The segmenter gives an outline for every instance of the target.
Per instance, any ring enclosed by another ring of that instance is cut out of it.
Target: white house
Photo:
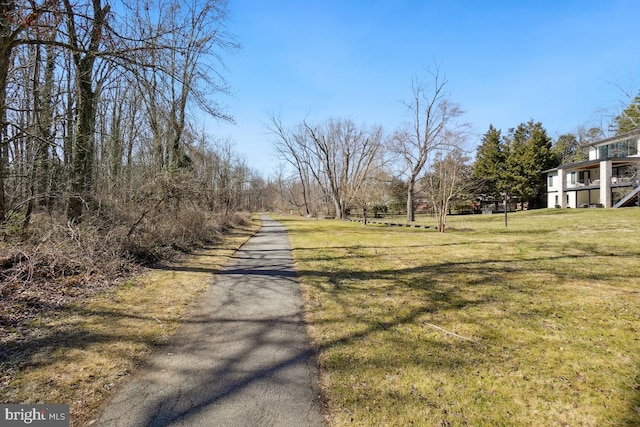
[[[589,144],[589,160],[577,163],[565,164],[545,172],[547,176],[548,207],[570,208],[587,207],[600,207],[615,208],[637,204],[640,193],[640,129]]]

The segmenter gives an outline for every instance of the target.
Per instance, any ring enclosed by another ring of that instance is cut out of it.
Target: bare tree
[[[432,80],[431,85],[427,86],[416,79],[412,82],[412,100],[405,104],[411,115],[412,121],[397,131],[392,139],[390,150],[398,156],[403,164],[404,172],[407,176],[407,222],[413,222],[415,218],[414,194],[417,179],[428,163],[430,153],[448,144],[444,136],[447,128],[456,125],[452,122],[463,113],[458,105],[449,101],[449,93],[445,90],[447,82],[446,77],[440,75],[439,68],[431,73]]]
[[[378,126],[368,129],[358,128],[351,120],[331,119],[324,124],[314,126],[304,121],[303,125],[307,132],[307,148],[310,152],[311,164],[310,168],[318,183],[333,202],[337,219],[347,219],[347,211],[350,205],[361,190],[371,171],[375,161],[381,153],[383,138],[382,128]]]
[[[38,43],[34,38],[34,34],[38,34],[40,29],[50,28],[52,24],[48,23],[43,17],[56,1],[52,0],[45,0],[41,3],[15,0],[0,0],[0,221],[4,220],[6,212],[5,187],[5,180],[9,163],[8,146],[9,142],[7,110],[7,90],[9,82],[9,78],[16,47],[26,44]]]
[[[219,147],[198,146],[198,132],[194,131],[192,110],[204,111],[219,120],[232,120],[218,102],[217,95],[229,92],[223,77],[222,52],[238,47],[226,32],[227,4],[225,0],[202,1],[146,0],[124,4],[112,11],[104,0],[0,0],[0,74],[0,229],[5,232],[13,213],[24,214],[24,229],[32,220],[32,213],[43,207],[65,211],[68,219],[75,223],[87,214],[86,206],[122,220],[145,218],[135,211],[161,206],[173,216],[180,209],[208,206],[226,213],[249,206],[266,185],[236,154]],[[189,159],[196,157],[200,163],[193,165]]]
[[[463,135],[455,135],[448,133],[444,136],[451,142],[451,148],[445,149],[440,149],[435,152],[434,160],[430,167],[430,172],[421,180],[425,188],[436,217],[437,228],[439,232],[446,232],[446,219],[453,201],[466,197],[472,185],[471,168],[468,163],[469,159],[461,149]]]
[[[269,124],[266,124],[267,128],[274,137],[272,142],[280,160],[284,161],[293,167],[298,178],[301,187],[302,207],[306,216],[311,215],[310,202],[310,193],[312,176],[309,169],[310,164],[309,153],[304,142],[305,136],[305,129],[301,126],[295,131],[290,130],[285,127],[279,117],[272,113],[269,116]],[[290,194],[289,202],[297,206],[295,194]]]
[[[369,130],[358,128],[351,120],[331,119],[326,123],[314,126],[304,121],[303,125],[307,132],[311,163],[310,169],[325,194],[332,200],[337,219],[346,219],[349,207],[362,188],[381,149],[382,143],[382,128],[374,127]]]
[[[188,165],[183,140],[190,107],[195,107],[215,119],[233,123],[232,118],[219,103],[214,95],[229,94],[229,88],[218,67],[224,67],[220,52],[238,48],[231,35],[226,32],[224,25],[227,17],[227,2],[223,0],[209,1],[194,0],[187,2],[172,0],[161,0],[156,4],[150,1],[137,2],[132,7],[132,13],[139,18],[137,24],[142,35],[154,40],[148,51],[153,67],[144,64],[137,72],[142,78],[137,80],[144,97],[154,138],[154,155],[160,170],[169,166],[180,167]]]
[[[95,67],[104,42],[107,25],[107,17],[111,6],[102,4],[100,0],[91,0],[91,5],[74,5],[68,0],[63,0],[66,20],[68,43],[71,49],[76,80],[76,112],[75,121],[76,125],[71,167],[71,178],[70,187],[71,193],[68,204],[68,218],[75,221],[79,220],[82,214],[85,200],[90,198],[93,187],[94,138],[97,104],[101,89],[95,79],[96,71]]]
[[[385,204],[387,193],[387,186],[390,179],[385,171],[383,163],[379,162],[371,170],[363,182],[360,191],[354,196],[354,203],[362,212],[364,225],[367,225],[370,211],[374,211]]]
[[[276,136],[274,145],[282,157],[288,161],[297,171],[303,182],[310,175],[333,204],[337,218],[346,219],[348,209],[361,190],[370,173],[375,162],[382,153],[383,137],[382,127],[376,126],[366,129],[357,126],[351,120],[341,119],[330,119],[326,122],[318,125],[311,124],[305,120],[295,131],[287,131],[279,120],[271,116],[271,124],[269,128]]]

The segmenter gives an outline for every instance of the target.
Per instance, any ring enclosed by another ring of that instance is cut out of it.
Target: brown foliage
[[[144,209],[139,206],[128,210],[114,205],[77,224],[68,223],[61,217],[57,218],[45,215],[36,215],[27,235],[6,236],[7,241],[0,249],[0,343],[5,344],[23,341],[33,334],[32,321],[44,317],[54,316],[72,302],[92,295],[117,283],[119,279],[139,270],[144,263],[171,258],[194,248],[215,242],[232,225],[248,222],[248,214],[235,214],[225,217],[210,215],[187,208],[178,211],[164,207],[145,216],[133,233],[128,234],[133,221],[137,221]]]

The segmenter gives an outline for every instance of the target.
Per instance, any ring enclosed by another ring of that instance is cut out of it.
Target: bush
[[[13,331],[18,330],[26,334],[28,328],[16,327],[37,316],[58,310],[70,302],[89,295],[112,285],[144,264],[173,258],[188,251],[217,242],[225,231],[237,224],[246,224],[250,214],[241,213],[225,216],[204,212],[191,206],[178,208],[166,204],[125,206],[114,204],[108,206],[102,205],[100,210],[84,217],[80,224],[68,223],[65,218],[39,214],[33,216],[28,232],[19,232],[19,227],[4,227],[5,243],[0,249],[0,343]]]

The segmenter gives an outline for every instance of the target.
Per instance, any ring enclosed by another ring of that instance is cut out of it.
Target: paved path
[[[301,301],[288,238],[284,226],[263,215],[263,228],[240,249],[205,294],[204,300],[195,313],[179,330],[174,340],[151,358],[148,369],[125,384],[107,406],[95,425],[100,426],[323,426],[316,369],[301,316]]]

